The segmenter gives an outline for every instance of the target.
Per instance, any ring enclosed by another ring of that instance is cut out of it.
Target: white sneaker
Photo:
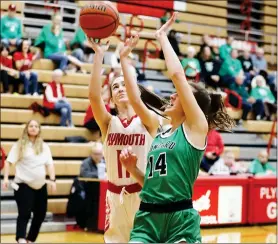
[[[32,94],[34,95],[32,96],[38,96],[40,95],[36,92]]]

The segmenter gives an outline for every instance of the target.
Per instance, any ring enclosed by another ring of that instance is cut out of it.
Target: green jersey
[[[145,176],[144,185],[140,195],[143,202],[157,204],[162,204],[174,202],[192,198],[193,185],[198,175],[200,164],[205,148],[198,148],[192,145],[188,139],[185,131],[183,125],[182,125],[170,134],[160,133],[154,140],[148,154],[148,163]]]

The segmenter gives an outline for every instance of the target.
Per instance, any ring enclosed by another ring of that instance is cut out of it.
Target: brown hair
[[[194,88],[193,93],[196,100],[199,106],[205,115],[207,119],[210,131],[212,129],[213,129],[217,128],[221,130],[227,131],[231,131],[234,125],[235,125],[235,121],[228,115],[225,107],[223,101],[221,94],[212,93],[208,93],[208,91],[203,87],[198,84],[189,82],[191,83],[189,84]]]
[[[146,107],[154,112],[160,116],[161,116],[167,119],[162,113],[167,105],[169,104],[169,101],[166,99],[159,96],[145,88],[143,85],[137,84],[139,89],[141,93],[141,98]],[[111,96],[112,98],[112,93],[111,86],[116,78],[117,78],[120,76],[117,77],[116,76],[110,84],[109,83],[110,89],[109,88]],[[115,106],[117,112],[117,108],[115,104]]]
[[[41,127],[39,122],[33,119],[29,121],[28,121],[19,140],[18,139],[19,149],[19,155],[18,159],[20,160],[24,155],[25,150],[27,145],[29,142],[28,128],[29,124],[33,121],[37,122],[37,123],[39,127],[39,132],[36,138],[34,145],[34,150],[36,155],[40,154],[43,150],[43,140],[41,137]]]

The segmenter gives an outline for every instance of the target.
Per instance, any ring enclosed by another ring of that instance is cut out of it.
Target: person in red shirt
[[[207,145],[205,153],[203,159],[202,159],[200,167],[203,171],[208,172],[212,165],[218,160],[224,149],[224,145],[221,134],[215,130],[210,130],[210,131],[207,136]]]
[[[19,72],[14,69],[13,68],[13,63],[12,58],[13,57],[9,56],[9,48],[6,46],[1,44],[0,46],[1,58],[0,56],[1,70],[1,80],[3,83],[3,92],[5,93],[9,93],[9,85],[12,84],[14,85],[14,92],[18,92],[18,81],[16,80],[19,76]]]
[[[43,106],[47,108],[52,111],[59,113],[61,116],[60,124],[61,126],[65,126],[74,127],[74,126],[72,122],[72,108],[65,95],[63,84],[61,84],[61,82],[63,74],[62,70],[58,69],[57,69],[53,71],[52,80],[46,87],[43,98]]]
[[[36,59],[37,55],[33,55],[30,51],[30,45],[28,40],[24,40],[21,44],[19,51],[14,53],[14,57],[15,65],[17,69],[20,73],[19,79],[23,82],[24,86],[24,93],[27,94],[38,95],[38,76],[35,72],[31,72],[30,70],[32,66],[34,60]]]

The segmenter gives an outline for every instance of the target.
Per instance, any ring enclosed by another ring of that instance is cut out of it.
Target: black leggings
[[[18,209],[18,214],[16,232],[16,241],[21,238],[26,239],[32,242],[35,242],[40,230],[41,225],[45,218],[47,209],[47,189],[46,184],[40,189],[36,190],[23,183],[20,183],[18,191],[14,191],[16,201]],[[27,238],[26,235],[26,230],[28,222],[31,216],[31,212],[33,212],[33,216],[30,229]]]

